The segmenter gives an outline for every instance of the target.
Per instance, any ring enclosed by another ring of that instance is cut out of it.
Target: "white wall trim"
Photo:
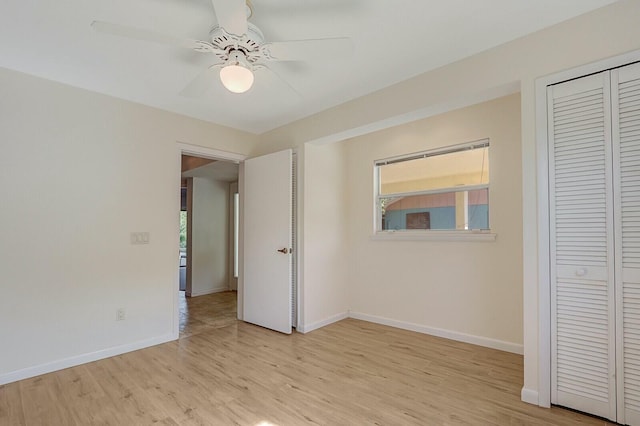
[[[191,297],[196,297],[211,294],[229,291],[230,289],[227,287],[219,287],[217,288],[211,289],[200,292],[192,292],[190,296]]]
[[[536,82],[536,121],[537,191],[538,263],[537,267],[538,275],[538,304],[538,390],[527,389],[530,393],[535,391],[538,395],[537,405],[549,406],[551,399],[551,338],[550,333],[551,325],[550,264],[550,243],[549,238],[550,234],[549,221],[548,160],[547,93],[548,83],[539,78]],[[522,400],[526,402],[524,392],[523,387]],[[532,396],[529,392],[528,397]]]
[[[538,394],[538,406],[549,407],[551,403],[551,319],[550,253],[549,238],[550,230],[549,217],[548,145],[547,86],[640,61],[640,50],[595,62],[536,79],[535,98],[536,123],[537,187],[537,225],[538,245],[537,249],[538,295],[538,390],[528,389],[527,398],[532,397],[534,391]],[[524,400],[524,388],[522,399]]]
[[[304,324],[299,324],[296,330],[301,333],[308,333],[315,330],[326,326],[350,317],[348,312],[343,312],[345,313],[340,313],[329,317],[323,320],[315,322],[307,326],[303,325]]]
[[[523,386],[521,393],[521,400],[524,402],[531,404],[538,405],[539,397],[539,395],[537,391],[530,389],[524,388]]]
[[[0,385],[9,383],[76,366],[87,363],[111,357],[157,345],[169,342],[178,339],[178,335],[174,333],[170,333],[165,335],[132,343],[83,354],[62,359],[26,368],[0,375]]]
[[[348,317],[352,318],[389,326],[453,340],[477,345],[522,355],[523,353],[523,345],[485,337],[472,335],[418,324],[391,319],[362,313],[356,312],[350,312]]]
[[[190,144],[178,141],[177,144],[178,148],[182,154],[195,156],[219,160],[224,160],[238,163],[244,160],[249,156],[242,154],[224,151],[202,146]]]

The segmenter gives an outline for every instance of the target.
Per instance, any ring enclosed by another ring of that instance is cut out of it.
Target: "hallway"
[[[191,298],[186,297],[184,291],[180,291],[179,300],[179,317],[180,315],[179,328],[180,338],[191,336],[207,331],[232,325],[237,322],[237,292],[233,291],[220,292]]]

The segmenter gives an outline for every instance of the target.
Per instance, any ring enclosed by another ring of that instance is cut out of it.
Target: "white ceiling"
[[[214,80],[211,93],[200,99],[186,98],[178,94],[192,79],[214,61],[206,54],[96,33],[90,27],[91,21],[100,20],[185,37],[206,40],[209,31],[216,21],[212,4],[207,0],[59,0],[1,0],[0,5],[0,66],[216,123],[256,133],[261,133],[543,28],[613,2],[607,0],[253,0],[254,15],[251,21],[261,29],[268,42],[342,36],[352,37],[354,54],[347,58],[308,62],[275,62],[271,67],[298,92],[299,96],[284,83],[266,84],[257,73],[255,86],[247,94],[235,95],[227,92]]]

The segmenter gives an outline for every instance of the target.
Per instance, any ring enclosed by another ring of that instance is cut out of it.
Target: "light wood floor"
[[[523,368],[521,356],[350,319],[306,334],[284,335],[235,320],[225,326],[201,312],[210,312],[208,304],[222,306],[234,303],[229,293],[190,299],[182,337],[177,341],[64,370],[0,387],[0,425],[248,425],[252,426],[318,424],[325,425],[604,425],[604,421],[558,408],[543,409],[519,401]]]
[[[181,291],[179,294],[179,332],[181,338],[204,332],[212,329],[234,325],[237,321],[237,293],[232,291],[217,293],[189,298],[185,296],[185,292]]]

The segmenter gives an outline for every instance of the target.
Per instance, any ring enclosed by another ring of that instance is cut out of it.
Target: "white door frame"
[[[537,168],[537,260],[538,282],[538,390],[537,401],[538,405],[544,407],[550,407],[551,401],[551,297],[550,274],[550,247],[549,198],[548,141],[547,86],[640,61],[640,51],[635,51],[623,55],[598,61],[537,79],[535,91],[536,139]],[[534,402],[528,399],[527,402]]]
[[[237,181],[229,184],[229,236],[229,249],[230,253],[228,266],[230,271],[229,275],[228,284],[229,288],[237,291],[238,285],[238,277],[234,277],[234,268],[236,261],[239,263],[239,259],[236,260],[235,255],[235,194],[239,192],[239,182]],[[240,227],[239,222],[237,227]],[[238,255],[239,253],[239,247],[238,249]],[[239,210],[238,215],[239,217]]]
[[[181,159],[182,155],[190,155],[205,158],[232,162],[240,164],[240,174],[242,174],[242,162],[249,156],[242,154],[234,153],[197,145],[190,144],[178,141],[176,145],[177,150],[176,159],[178,166],[177,184],[176,188],[180,188],[181,174]],[[173,329],[177,339],[179,336],[179,289],[174,285],[173,318]],[[241,290],[242,282],[239,276],[238,285],[238,319],[241,319],[242,294]],[[240,240],[239,255],[240,260],[242,260],[242,244]],[[179,264],[176,268],[175,276],[179,278]],[[179,216],[176,222],[179,223]]]

